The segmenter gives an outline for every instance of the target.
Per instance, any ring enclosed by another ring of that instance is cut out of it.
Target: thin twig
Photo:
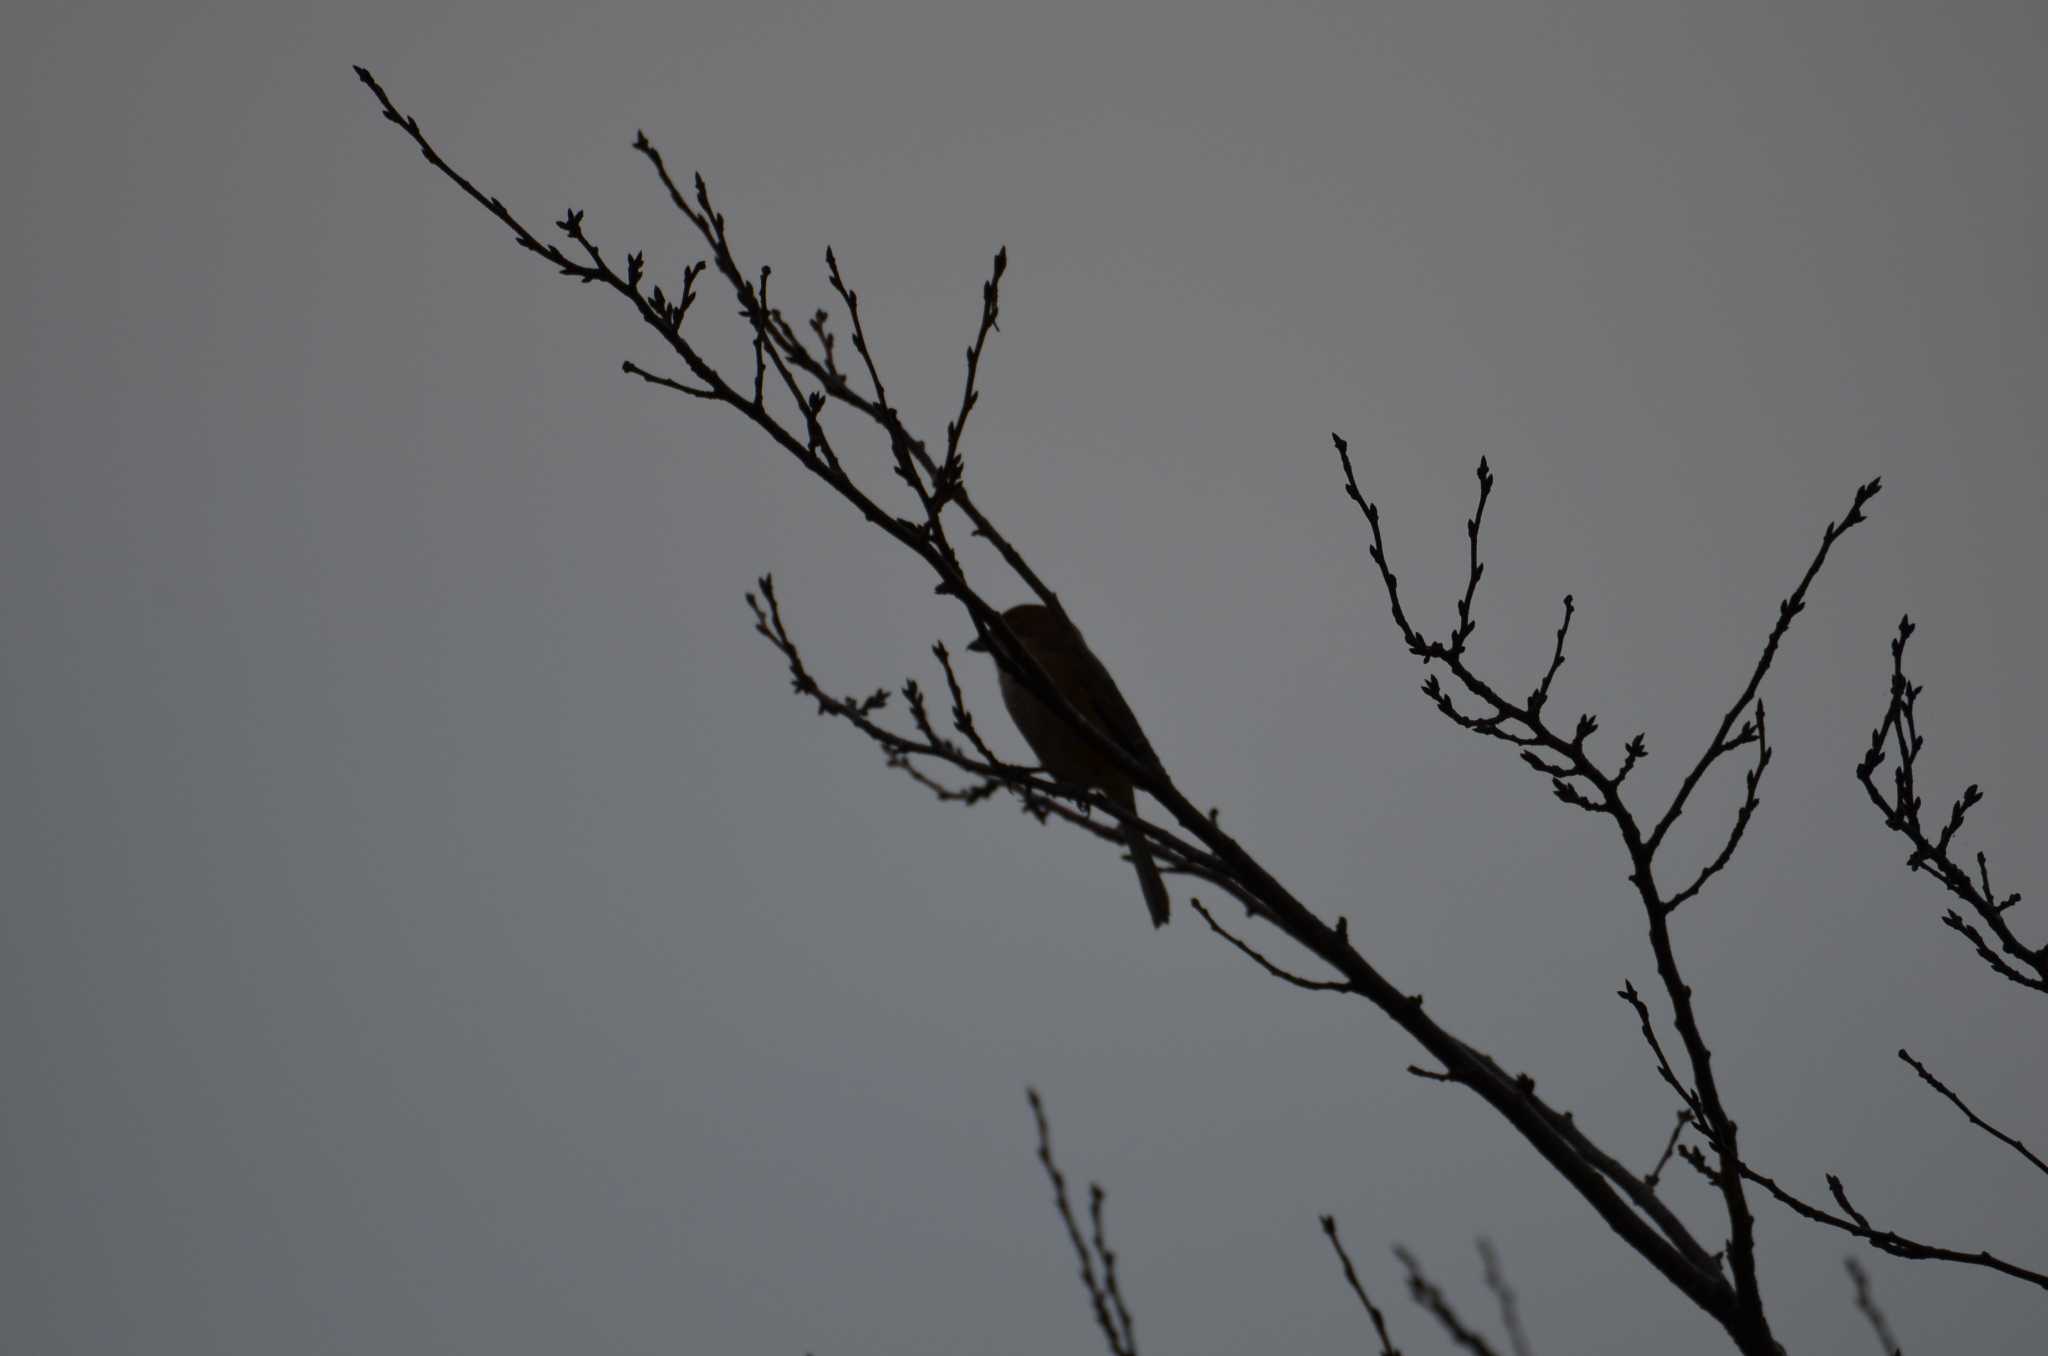
[[[1837,1215],[1802,1199],[1745,1163],[1738,1166],[1745,1179],[1759,1186],[1781,1204],[1810,1221],[1831,1227],[1861,1239],[1878,1251],[1907,1260],[1935,1260],[1985,1268],[2048,1289],[2048,1274],[2030,1270],[1983,1250],[1973,1253],[1923,1243],[1889,1230],[1878,1229],[1850,1203],[1840,1178],[1830,1173],[1826,1178],[1832,1195],[1845,1214]],[[1678,1156],[1712,1182],[1717,1174],[1697,1150],[1681,1145]]]
[[[1386,1326],[1384,1314],[1372,1301],[1363,1287],[1349,1255],[1342,1242],[1334,1215],[1325,1214],[1320,1217],[1322,1227],[1339,1258],[1345,1278],[1367,1313],[1380,1343],[1381,1356],[1402,1356],[1393,1345]]]
[[[1533,1356],[1521,1323],[1516,1296],[1506,1281],[1491,1241],[1481,1236],[1476,1242],[1481,1257],[1485,1282],[1497,1297],[1503,1324],[1508,1336],[1510,1345],[1517,1356]]]
[[[1680,1110],[1662,1151],[1653,1167],[1643,1180],[1651,1189],[1655,1189],[1678,1147],[1680,1137],[1687,1126],[1692,1123],[1692,1113],[1688,1110]]]
[[[1699,1113],[1699,1100],[1697,1094],[1681,1082],[1674,1071],[1658,1037],[1647,1005],[1631,981],[1625,981],[1623,989],[1616,992],[1637,1012],[1641,1032],[1656,1060],[1660,1075],[1681,1099],[1686,1109],[1685,1116],[1693,1116]]]
[[[2005,915],[2022,900],[2018,891],[2001,898],[1992,887],[1985,853],[1975,854],[1976,875],[1954,860],[1950,850],[1968,812],[1983,799],[1978,785],[1969,785],[1953,805],[1948,819],[1934,839],[1929,837],[1922,820],[1923,803],[1915,779],[1916,762],[1925,744],[1917,725],[1917,702],[1924,689],[1908,680],[1902,664],[1906,645],[1916,628],[1910,617],[1903,617],[1891,645],[1892,669],[1888,704],[1855,774],[1890,829],[1909,840],[1913,849],[1907,861],[1908,869],[1928,872],[1950,893],[1964,902],[1997,942],[1996,948],[1955,909],[1943,914],[1942,923],[1971,942],[1979,957],[2000,976],[2035,991],[2048,993],[2048,943],[2031,947],[2017,938]],[[1897,757],[1890,800],[1879,786],[1875,775],[1888,756],[1887,741],[1894,745]],[[2025,974],[2013,962],[2034,972]]]
[[[1273,976],[1299,988],[1312,991],[1349,991],[1352,987],[1348,981],[1319,981],[1295,974],[1279,966],[1221,925],[1199,900],[1191,896],[1190,904],[1215,932]]]
[[[1027,1092],[1037,1130],[1039,1159],[1052,1186],[1056,1206],[1077,1260],[1080,1279],[1089,1296],[1091,1310],[1113,1356],[1137,1356],[1134,1328],[1123,1299],[1115,1269],[1115,1255],[1108,1250],[1102,1230],[1101,1209],[1103,1193],[1099,1184],[1091,1186],[1091,1209],[1095,1233],[1093,1251],[1074,1216],[1064,1176],[1053,1155],[1049,1122],[1037,1089],[1029,1088]]]
[[[1923,1081],[1932,1087],[1959,1109],[1971,1123],[2016,1151],[2038,1170],[2048,1174],[2048,1166],[2021,1141],[2004,1133],[1983,1120],[1946,1085],[1903,1048],[1897,1052],[1900,1059],[1912,1067]]]
[[[1875,1302],[1865,1270],[1854,1257],[1844,1258],[1846,1268],[1854,1287],[1856,1307],[1866,1318],[1871,1325],[1885,1356],[1903,1356],[1902,1350],[1893,1335],[1884,1315]]]
[[[1498,1356],[1494,1348],[1481,1336],[1464,1323],[1439,1288],[1424,1275],[1416,1258],[1404,1247],[1397,1245],[1393,1250],[1408,1272],[1407,1288],[1412,1299],[1435,1318],[1455,1344],[1476,1356]]]
[[[1653,855],[1668,831],[1683,812],[1687,800],[1706,772],[1719,758],[1747,741],[1729,735],[1754,700],[1794,619],[1804,609],[1807,592],[1824,565],[1835,541],[1866,519],[1862,510],[1882,489],[1881,479],[1873,479],[1858,488],[1847,515],[1826,528],[1820,546],[1792,593],[1780,603],[1778,616],[1746,685],[1722,719],[1707,747],[1685,779],[1648,837],[1647,846]]]

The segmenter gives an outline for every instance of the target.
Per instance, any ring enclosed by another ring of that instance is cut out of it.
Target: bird
[[[1049,606],[1028,602],[1006,609],[1001,618],[1064,699],[1100,730],[1141,761],[1154,761],[1151,747],[1131,709],[1108,672],[1071,624]],[[1059,781],[1098,790],[1113,803],[1135,816],[1135,790],[1127,771],[1057,711],[1043,702],[1019,679],[998,664],[1001,696],[1016,726],[1046,770]],[[1140,882],[1146,908],[1155,928],[1167,924],[1171,900],[1136,818],[1128,822],[1125,842]],[[985,638],[970,643],[970,651],[989,652]]]

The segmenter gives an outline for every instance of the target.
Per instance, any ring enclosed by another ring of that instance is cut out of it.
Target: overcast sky
[[[1616,988],[1656,980],[1618,841],[1510,756],[1441,720],[1396,637],[1328,443],[1348,435],[1419,622],[1449,625],[1479,455],[1497,469],[1475,655],[1512,692],[1534,684],[1567,591],[1579,610],[1555,708],[1599,714],[1603,757],[1646,730],[1638,804],[1660,807],[1746,676],[1781,599],[1861,480],[1887,486],[1821,579],[1765,690],[1776,754],[1744,852],[1676,925],[1724,1090],[1756,1164],[1819,1200],[1832,1170],[1879,1225],[2048,1266],[2042,1179],[1912,1077],[1904,1045],[2010,1134],[2048,1139],[2048,1007],[1978,961],[1850,776],[1885,697],[1890,634],[1912,612],[1930,799],[1984,786],[1965,838],[2007,890],[2041,886],[2048,755],[2040,702],[2048,415],[2043,22],[2033,5],[1302,5],[618,5],[38,5],[9,23],[0,513],[0,1348],[27,1353],[1083,1352],[1100,1349],[1033,1154],[1025,1085],[1043,1090],[1068,1172],[1101,1181],[1145,1350],[1354,1352],[1370,1339],[1315,1222],[1331,1210],[1407,1351],[1444,1351],[1387,1249],[1407,1243],[1475,1320],[1494,1323],[1472,1240],[1494,1239],[1539,1352],[1717,1352],[1727,1344],[1474,1097],[1403,1073],[1420,1052],[1368,1004],[1279,986],[1182,913],[1155,935],[1113,850],[995,804],[942,807],[793,695],[741,597],[769,569],[812,665],[846,691],[934,676],[928,645],[972,634],[911,561],[737,420],[619,374],[662,355],[615,298],[553,276],[424,163],[349,72],[365,63],[456,163],[539,229],[574,204],[615,259],[639,247],[670,286],[698,252],[629,145],[637,128],[711,181],[741,251],[795,314],[828,301],[823,250],[838,249],[900,407],[941,435],[995,247],[1012,261],[967,452],[970,482],[1079,617],[1182,785],[1401,986],[1645,1170],[1675,1114]],[[2031,1350],[2048,1318],[2043,1292],[1985,1273],[1860,1250],[1906,1351]],[[1874,1351],[1841,1267],[1852,1242],[1758,1204],[1766,1297],[1789,1351]],[[1703,860],[1741,796],[1735,767],[1706,783],[1674,853]],[[1682,1169],[1664,1191],[1711,1247],[1723,1238],[1715,1200]],[[690,324],[726,358],[745,337],[713,288]],[[979,664],[969,694],[1011,753],[1024,755]],[[887,496],[885,448],[854,439],[848,466]]]

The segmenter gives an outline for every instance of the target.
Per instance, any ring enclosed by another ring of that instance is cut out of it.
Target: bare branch
[[[1692,1113],[1688,1110],[1682,1110],[1677,1115],[1675,1123],[1663,1149],[1651,1171],[1643,1179],[1646,1185],[1654,1190],[1678,1147],[1679,1140],[1685,1128],[1692,1123]]]
[[[1618,993],[1637,1013],[1641,1032],[1656,1060],[1659,1074],[1680,1098],[1686,1108],[1686,1116],[1699,1115],[1699,1101],[1697,1093],[1685,1085],[1676,1075],[1657,1035],[1647,1005],[1631,981],[1627,981]]]
[[[1091,1310],[1113,1356],[1137,1356],[1134,1327],[1122,1296],[1115,1268],[1115,1256],[1106,1246],[1101,1214],[1104,1193],[1099,1184],[1091,1184],[1092,1245],[1083,1235],[1071,1207],[1064,1174],[1053,1156],[1048,1118],[1037,1090],[1026,1089],[1037,1130],[1039,1159],[1052,1186],[1056,1206],[1077,1259],[1080,1279],[1090,1298]]]
[[[1563,601],[1563,616],[1556,634],[1552,659],[1536,689],[1532,693],[1526,704],[1529,709],[1539,712],[1547,702],[1553,682],[1565,659],[1565,642],[1574,615],[1575,607],[1573,594],[1565,594]]]
[[[1985,1268],[2048,1289],[2048,1275],[2014,1264],[1986,1251],[1968,1252],[1922,1243],[1894,1232],[1877,1228],[1847,1200],[1846,1190],[1836,1175],[1827,1174],[1828,1188],[1845,1213],[1837,1215],[1791,1194],[1774,1180],[1743,1163],[1738,1167],[1745,1179],[1761,1187],[1778,1202],[1803,1217],[1861,1239],[1876,1250],[1905,1260],[1936,1260]],[[1698,1151],[1681,1145],[1678,1155],[1712,1182],[1717,1175]]]
[[[1903,1048],[1897,1052],[1899,1058],[1913,1068],[1920,1078],[1958,1108],[1972,1124],[2017,1152],[2039,1171],[2048,1174],[2048,1166],[2021,1141],[2002,1132],[1983,1120],[1944,1083]]]
[[[1849,530],[1864,521],[1864,506],[1882,490],[1882,479],[1873,479],[1857,489],[1849,512],[1826,528],[1819,548],[1793,592],[1780,603],[1778,616],[1745,687],[1724,716],[1708,746],[1682,784],[1646,841],[1652,855],[1681,814],[1689,797],[1707,771],[1721,757],[1747,741],[1730,735],[1753,701],[1793,621],[1804,608],[1808,590],[1824,564],[1834,543]]]
[[[889,762],[946,798],[971,802],[1006,787],[1039,819],[1056,816],[1109,838],[1093,812],[1158,846],[1165,866],[1212,882],[1329,966],[1343,981],[1305,981],[1359,994],[1411,1034],[1446,1080],[1471,1089],[1510,1124],[1624,1241],[1756,1356],[1775,1350],[1758,1298],[1734,1129],[1707,1066],[1709,1055],[1671,949],[1662,896],[1649,867],[1655,844],[1619,797],[1619,785],[1647,748],[1638,735],[1611,776],[1587,752],[1599,722],[1584,714],[1568,729],[1547,724],[1543,708],[1563,659],[1570,608],[1531,700],[1517,705],[1465,664],[1482,566],[1479,537],[1494,478],[1481,462],[1478,505],[1466,525],[1469,569],[1447,640],[1428,641],[1409,623],[1387,558],[1377,509],[1362,497],[1345,443],[1336,440],[1349,492],[1372,527],[1372,547],[1398,628],[1412,651],[1462,685],[1457,705],[1439,684],[1432,698],[1460,724],[1531,754],[1565,800],[1615,821],[1648,912],[1652,948],[1690,1070],[1701,1133],[1721,1160],[1731,1227],[1732,1280],[1654,1193],[1581,1131],[1569,1114],[1537,1098],[1533,1079],[1514,1076],[1425,1013],[1421,1000],[1380,973],[1355,946],[1341,917],[1334,927],[1315,914],[1176,786],[1152,750],[1129,751],[1107,738],[1058,691],[972,584],[947,529],[963,517],[1040,600],[1065,615],[1057,597],[975,502],[966,483],[962,439],[978,396],[981,354],[997,323],[1005,254],[996,254],[957,412],[937,458],[889,403],[854,293],[829,250],[826,265],[866,371],[868,390],[857,389],[840,363],[828,315],[813,310],[808,325],[793,325],[769,297],[770,271],[742,264],[701,176],[685,192],[644,135],[634,143],[708,253],[687,269],[679,298],[647,286],[647,264],[634,252],[615,270],[574,209],[559,224],[586,258],[543,244],[501,205],[462,179],[363,71],[387,117],[402,127],[433,165],[513,232],[520,244],[583,283],[595,282],[628,302],[682,366],[673,377],[628,367],[641,380],[731,408],[934,572],[938,592],[957,598],[1004,670],[1100,748],[1162,807],[1179,836],[1088,793],[1001,762],[978,737],[945,653],[938,656],[955,712],[951,733],[944,733],[914,681],[900,686],[909,728],[884,724],[885,688],[867,697],[833,694],[811,675],[784,626],[768,582],[755,602],[756,627],[785,655],[794,688],[877,744]],[[708,267],[729,287],[751,341],[752,373],[727,377],[684,332],[697,276]],[[828,408],[886,438],[899,479],[917,504],[911,517],[897,514],[846,469],[825,426]],[[1784,608],[1750,689],[1710,746],[1708,762],[1750,741],[1750,727],[1730,736],[1821,561],[1817,558]],[[1859,517],[1873,481],[1821,548]],[[1120,1342],[1116,1304],[1105,1301],[1105,1332]],[[931,770],[966,773],[965,785],[943,783]]]
[[[1477,477],[1480,489],[1476,509],[1466,525],[1469,549],[1468,579],[1465,591],[1457,606],[1457,624],[1452,634],[1450,648],[1453,654],[1461,654],[1476,626],[1472,613],[1472,606],[1484,567],[1479,558],[1479,538],[1483,517],[1495,481],[1487,460],[1482,456],[1477,469]],[[1550,672],[1555,673],[1555,662]]]
[[[1845,1258],[1845,1266],[1854,1287],[1856,1307],[1870,1323],[1886,1356],[1903,1356],[1902,1350],[1893,1336],[1884,1315],[1875,1303],[1866,1271],[1853,1257]]]
[[[1339,1235],[1337,1223],[1333,1215],[1325,1214],[1320,1217],[1322,1227],[1338,1256],[1347,1282],[1366,1311],[1380,1344],[1381,1356],[1400,1356],[1400,1352],[1393,1345],[1386,1326],[1383,1312],[1376,1306],[1365,1291]]]
[[[1897,636],[1891,643],[1892,667],[1889,702],[1855,774],[1890,829],[1906,838],[1914,848],[1906,863],[1910,870],[1926,871],[1966,905],[1998,943],[1995,950],[1976,927],[1952,909],[1943,916],[1942,923],[1970,941],[1980,958],[2003,978],[2039,992],[2048,993],[2048,943],[2031,947],[2017,938],[2005,916],[2022,898],[2017,891],[2001,899],[1991,885],[1985,854],[1977,853],[1975,876],[1952,858],[1950,850],[1969,810],[1982,800],[1981,790],[1973,784],[1956,800],[1937,838],[1930,839],[1921,818],[1923,803],[1916,786],[1915,765],[1925,743],[1917,728],[1917,702],[1924,688],[1910,682],[1903,669],[1903,653],[1915,627],[1909,617],[1901,619]],[[1890,800],[1879,786],[1875,775],[1887,758],[1887,742],[1894,746],[1897,758]]]
[[[1133,1321],[1123,1297],[1117,1272],[1117,1255],[1107,1242],[1104,1212],[1107,1191],[1098,1183],[1090,1183],[1090,1243],[1102,1267],[1103,1287],[1113,1306],[1118,1326],[1125,1336],[1125,1350],[1135,1354],[1136,1348]]]
[[[1758,700],[1753,728],[1757,754],[1756,764],[1746,775],[1745,796],[1722,849],[1700,872],[1691,884],[1672,896],[1665,906],[1666,912],[1672,912],[1699,893],[1708,881],[1726,866],[1733,856],[1759,804],[1758,789],[1763,774],[1771,759],[1772,751],[1765,734],[1765,708]]]
[[[1345,992],[1351,989],[1349,981],[1318,981],[1295,974],[1280,967],[1234,934],[1223,927],[1197,898],[1190,896],[1190,904],[1211,929],[1273,976],[1296,987],[1312,991],[1328,991]]]
[[[1427,664],[1440,664],[1484,710],[1476,714],[1457,705],[1433,673],[1424,689],[1442,712],[1461,727],[1521,746],[1523,760],[1551,777],[1553,794],[1570,805],[1611,818],[1620,834],[1648,925],[1651,948],[1691,1075],[1689,1086],[1659,1050],[1660,1071],[1679,1092],[1723,1167],[1712,1176],[1721,1192],[1729,1224],[1734,1293],[1730,1311],[1716,1314],[1739,1345],[1765,1351],[1776,1348],[1765,1317],[1756,1266],[1754,1221],[1743,1189],[1736,1124],[1724,1105],[1710,1064],[1712,1058],[1670,937],[1669,916],[1675,905],[1693,897],[1731,858],[1755,810],[1757,785],[1769,755],[1760,716],[1736,724],[1756,700],[1757,691],[1835,540],[1864,519],[1863,508],[1881,487],[1875,479],[1858,488],[1847,515],[1827,527],[1818,551],[1786,601],[1747,684],[1656,827],[1647,831],[1620,794],[1620,782],[1647,750],[1641,735],[1628,742],[1622,766],[1611,776],[1589,757],[1586,745],[1598,722],[1590,715],[1581,716],[1569,736],[1549,724],[1538,700],[1517,704],[1466,664],[1460,635],[1471,619],[1463,613],[1449,641],[1432,640],[1414,628],[1404,611],[1385,545],[1379,509],[1362,495],[1344,439],[1335,439],[1348,493],[1364,514],[1373,540],[1368,554],[1379,570],[1391,613],[1410,650]],[[1750,774],[1747,796],[1722,850],[1686,888],[1668,897],[1656,882],[1653,862],[1657,849],[1697,783],[1717,759],[1752,742],[1759,745],[1758,767]],[[1481,464],[1481,510],[1491,489],[1491,475]],[[1641,999],[1635,999],[1654,1050],[1658,1048]],[[1480,512],[1467,522],[1468,537],[1476,537]],[[1559,665],[1560,635],[1549,672]],[[1535,691],[1547,697],[1547,677]]]
[[[693,386],[677,380],[648,371],[630,360],[622,362],[622,370],[627,374],[637,376],[648,383],[664,387],[695,398],[714,401],[719,399],[718,394],[709,388]]]
[[[1494,1348],[1475,1331],[1465,1324],[1439,1288],[1424,1275],[1416,1258],[1404,1247],[1396,1245],[1394,1252],[1408,1272],[1408,1291],[1413,1300],[1436,1319],[1455,1344],[1475,1356],[1498,1356]]]
[[[1482,1236],[1476,1243],[1481,1256],[1485,1283],[1496,1296],[1501,1312],[1502,1321],[1515,1356],[1533,1356],[1520,1320],[1516,1296],[1507,1283],[1499,1265],[1498,1258],[1490,1241]]]

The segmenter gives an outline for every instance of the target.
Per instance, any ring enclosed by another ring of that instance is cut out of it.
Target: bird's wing
[[[1080,709],[1105,732],[1111,735],[1129,751],[1156,765],[1159,760],[1135,715],[1103,665],[1083,644],[1081,648],[1087,667],[1087,681],[1083,684],[1087,699]]]

